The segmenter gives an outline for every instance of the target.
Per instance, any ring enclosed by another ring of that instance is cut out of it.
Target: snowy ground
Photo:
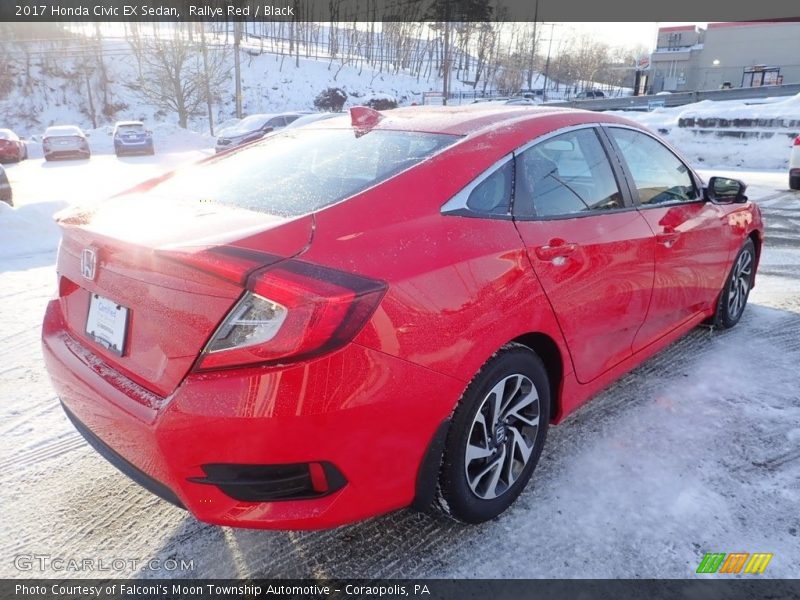
[[[204,525],[135,485],[87,446],[62,413],[42,365],[38,337],[43,308],[54,292],[54,252],[23,252],[0,260],[0,505],[4,507],[0,541],[0,577],[54,576],[92,576],[98,573],[26,572],[14,567],[14,556],[37,554],[69,559],[194,560],[193,572],[121,570],[101,576],[456,577],[692,577],[704,552],[774,552],[765,576],[795,577],[800,559],[800,395],[797,376],[800,359],[800,194],[788,192],[786,172],[734,173],[751,182],[750,195],[762,205],[769,229],[760,277],[740,326],[725,333],[698,329],[618,382],[552,432],[532,483],[513,508],[499,520],[477,527],[465,527],[404,511],[332,531],[294,533],[237,530]],[[86,161],[46,164],[36,159],[9,168],[22,212],[46,200],[67,203],[127,186],[177,162],[203,155],[202,151],[190,150],[157,158],[123,159],[100,155]],[[0,212],[0,223],[14,211]]]

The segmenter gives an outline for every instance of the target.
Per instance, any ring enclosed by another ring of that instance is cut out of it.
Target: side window
[[[467,200],[467,207],[473,212],[491,215],[508,215],[513,179],[513,161],[510,160],[476,186],[470,194]]]
[[[611,127],[609,130],[631,172],[641,205],[656,205],[666,203],[697,201],[700,197],[688,168],[665,146],[653,138],[643,133],[632,130]]]
[[[517,156],[516,183],[514,206],[514,215],[520,217],[548,217],[577,215],[588,212],[618,209],[624,206],[618,185],[604,149],[594,129],[586,128],[562,134],[539,143]]]
[[[268,127],[279,128],[284,127],[286,123],[284,117],[275,117],[269,121],[266,125]]]

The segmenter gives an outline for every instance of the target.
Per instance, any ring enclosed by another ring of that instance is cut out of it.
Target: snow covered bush
[[[348,96],[346,92],[340,88],[329,87],[318,94],[314,101],[314,105],[318,110],[332,112],[340,112]]]
[[[380,111],[393,109],[398,107],[398,103],[394,97],[387,95],[380,96],[376,96],[367,101],[366,106]]]

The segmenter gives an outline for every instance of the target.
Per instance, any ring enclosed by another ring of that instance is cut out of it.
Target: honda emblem
[[[85,279],[94,280],[95,276],[97,259],[95,249],[87,248],[82,251],[81,258],[81,274]]]

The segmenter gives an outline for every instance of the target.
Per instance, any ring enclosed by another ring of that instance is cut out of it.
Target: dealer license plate
[[[128,324],[129,309],[97,294],[91,294],[89,309],[86,326],[86,333],[95,341],[118,355],[122,355],[124,351]]]

